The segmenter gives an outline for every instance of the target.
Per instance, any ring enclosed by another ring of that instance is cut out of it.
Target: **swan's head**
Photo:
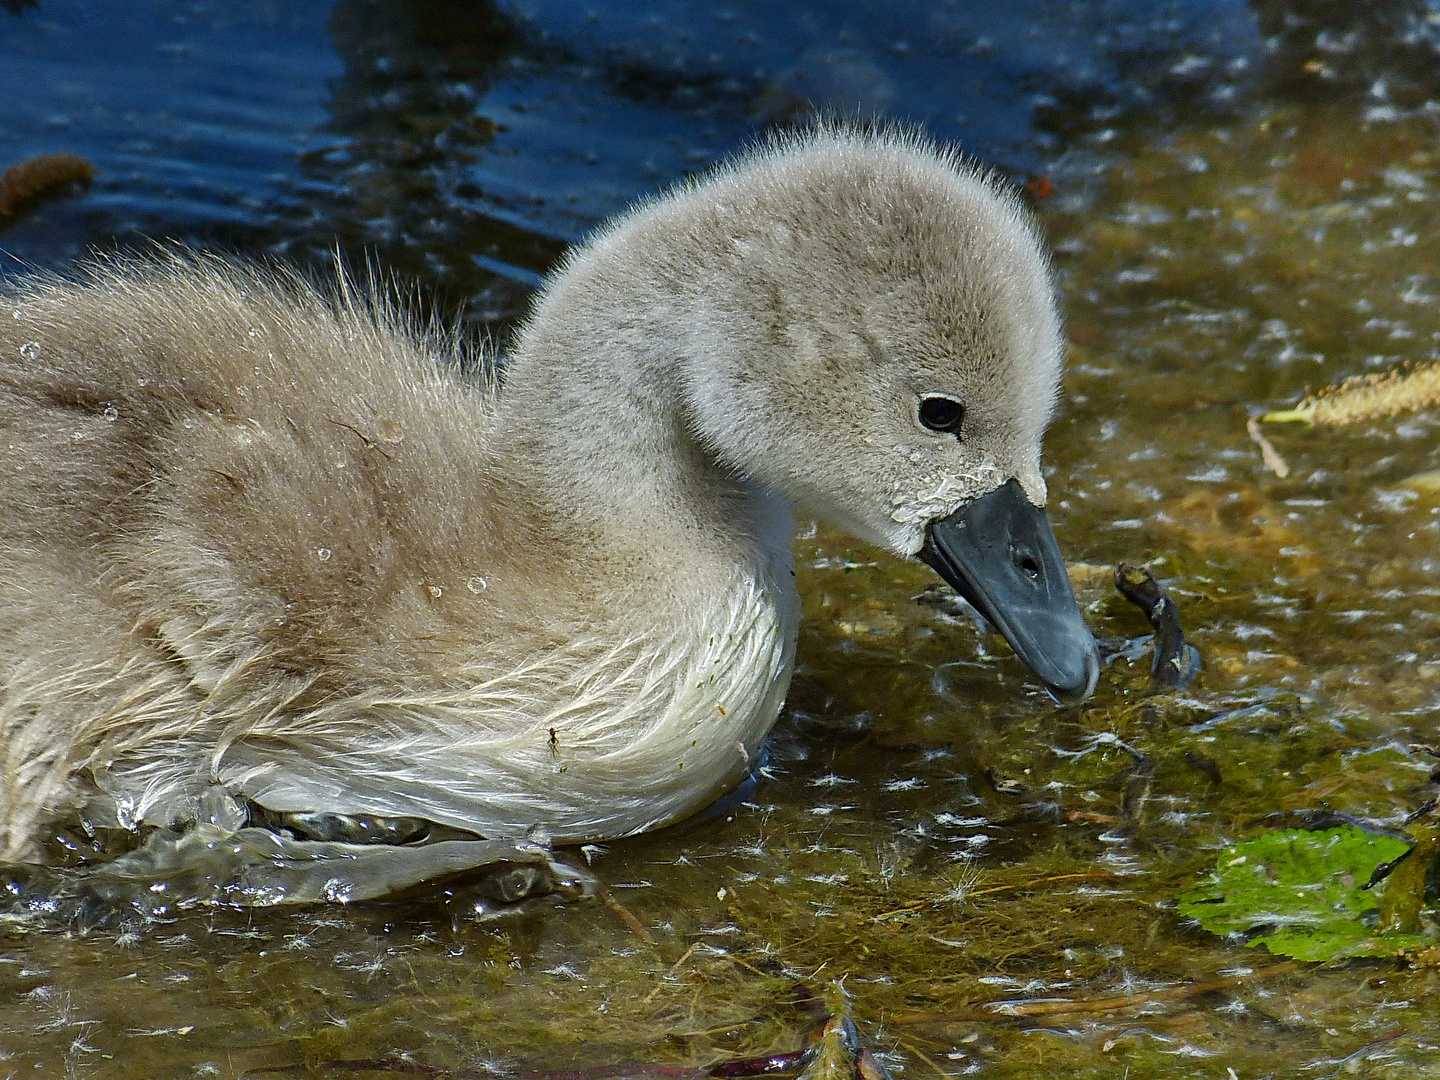
[[[902,557],[921,557],[988,617],[1057,696],[1071,700],[1090,694],[1099,669],[1095,644],[1077,608],[1044,508],[1048,496],[1040,465],[1042,436],[1056,398],[1064,348],[1048,266],[1026,212],[1013,196],[977,169],[913,139],[830,132],[814,135],[761,153],[654,209],[673,227],[682,220],[696,254],[690,275],[675,275],[722,302],[694,304],[683,351],[688,422],[721,460],[835,524]],[[707,268],[698,285],[693,266]]]

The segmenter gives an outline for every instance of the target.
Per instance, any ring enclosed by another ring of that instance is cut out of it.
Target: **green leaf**
[[[1394,954],[1434,944],[1432,938],[1421,934],[1377,933],[1378,903],[1374,890],[1363,889],[1377,865],[1397,859],[1414,845],[1402,839],[1369,833],[1355,827],[1348,826],[1321,831],[1286,830],[1266,833],[1226,850],[1211,875],[1180,895],[1177,907],[1181,914],[1196,919],[1205,929],[1218,934],[1257,934],[1248,945],[1264,944],[1271,952],[1309,961]]]

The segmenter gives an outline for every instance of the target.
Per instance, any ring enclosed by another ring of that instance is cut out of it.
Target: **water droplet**
[[[106,421],[111,422],[117,422],[120,416],[117,405],[113,402],[107,402],[103,414]]]
[[[467,589],[473,593],[478,594],[488,588],[488,582],[482,577],[477,575],[469,578],[466,583]]]
[[[433,598],[438,599],[443,596],[443,588],[437,585],[428,585],[427,590]]]
[[[138,828],[140,821],[133,798],[124,796],[116,799],[115,812],[118,823],[122,828],[132,830]]]
[[[325,547],[320,547],[317,551],[317,556],[320,561],[328,561],[331,557],[332,553],[330,548]]]
[[[39,342],[32,342],[21,344],[19,351],[22,358],[28,361],[33,361],[39,358],[41,351],[41,346]]]
[[[380,417],[378,424],[378,441],[389,444],[397,444],[403,441],[405,434],[403,429],[397,422],[385,417]]]

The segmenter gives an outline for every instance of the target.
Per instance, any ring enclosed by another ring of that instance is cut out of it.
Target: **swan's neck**
[[[693,319],[676,294],[648,295],[628,303],[589,274],[553,286],[505,364],[495,439],[525,471],[523,489],[542,493],[569,512],[576,537],[624,555],[627,549],[644,548],[644,563],[626,568],[631,577],[647,565],[673,586],[675,573],[703,576],[711,571],[733,584],[738,561],[759,578],[784,577],[788,589],[790,516],[786,499],[727,468],[698,440],[687,420],[681,358],[696,348]]]

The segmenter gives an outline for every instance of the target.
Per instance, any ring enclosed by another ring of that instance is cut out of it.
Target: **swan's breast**
[[[684,818],[744,779],[780,709],[792,673],[799,604],[786,571],[784,580],[743,578],[696,612],[656,613],[654,622],[592,642],[580,641],[453,692],[384,696],[331,703],[306,717],[304,731],[255,732],[224,749],[215,778],[274,810],[308,811],[320,806],[338,813],[416,816],[495,836],[518,836],[538,829],[558,840],[590,840],[628,835]]]

